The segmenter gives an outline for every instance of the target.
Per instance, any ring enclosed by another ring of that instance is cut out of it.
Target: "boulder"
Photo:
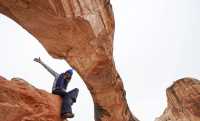
[[[60,113],[61,101],[60,97],[47,92],[43,90],[38,89],[34,87],[24,80],[19,78],[14,78],[10,80],[6,80],[6,79],[1,77],[0,80],[0,121],[63,121],[60,117]]]
[[[192,78],[184,78],[174,82],[174,84],[168,88],[166,92],[167,96],[168,105],[164,112],[160,117],[155,120],[158,121],[200,121],[200,81]]]

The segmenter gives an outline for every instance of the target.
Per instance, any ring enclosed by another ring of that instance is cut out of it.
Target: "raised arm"
[[[35,58],[34,61],[39,63],[49,72],[56,78],[60,75],[51,68],[43,62],[42,62],[40,58]]]

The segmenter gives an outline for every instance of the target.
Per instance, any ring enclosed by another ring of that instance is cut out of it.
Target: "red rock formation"
[[[164,112],[160,117],[155,120],[158,121],[200,121],[200,81],[195,79],[189,78],[184,78],[175,82],[172,86],[167,89],[167,97],[168,105]]]
[[[29,84],[23,80],[18,78],[15,78],[10,81],[3,79],[5,78],[0,78],[0,121],[61,121],[60,116],[60,107],[61,101],[59,97],[46,92],[42,90],[37,89]]]
[[[94,101],[95,107],[95,121],[139,121],[131,114],[126,101],[124,88],[120,77],[116,70],[113,59],[113,54],[112,49],[113,45],[114,23],[114,19],[112,9],[109,0],[0,0],[0,12],[16,21],[19,24],[38,39],[50,54],[54,57],[66,60],[70,65],[76,69],[89,89]],[[0,121],[59,121],[59,110],[60,105],[59,98],[43,91],[37,89],[29,85],[23,81],[4,81],[6,80],[0,76]],[[162,116],[156,119],[158,121],[200,121],[200,82],[194,79],[184,78],[174,83],[171,87],[167,89],[168,106]]]
[[[109,0],[0,0],[0,12],[14,20],[39,40],[49,53],[54,57],[64,59],[74,68],[75,68],[82,78],[90,91],[94,101],[95,107],[95,121],[137,121],[130,111],[127,104],[124,88],[120,77],[116,70],[113,58],[113,48],[114,20],[112,8]]]

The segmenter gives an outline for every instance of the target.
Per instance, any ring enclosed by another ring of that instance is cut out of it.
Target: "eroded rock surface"
[[[168,105],[164,112],[160,117],[155,120],[158,121],[200,121],[200,81],[195,79],[189,78],[184,78],[175,82],[172,86],[167,89],[167,97]]]
[[[94,101],[95,109],[95,121],[138,121],[132,114],[127,104],[125,92],[122,81],[118,73],[117,73],[113,59],[113,47],[114,25],[114,18],[111,4],[109,0],[0,0],[0,12],[14,20],[39,40],[41,43],[52,56],[57,58],[64,59],[77,71],[84,81],[90,91]]]
[[[60,111],[61,101],[60,97],[51,94],[42,90],[37,89],[29,84],[25,81],[21,79],[17,78],[14,78],[10,81],[9,81],[2,77],[0,77],[0,121],[62,121],[60,117]]]

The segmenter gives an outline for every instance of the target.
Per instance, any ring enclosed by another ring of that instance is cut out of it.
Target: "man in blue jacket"
[[[76,102],[76,99],[78,95],[79,90],[76,88],[68,92],[66,92],[66,90],[67,86],[70,81],[73,74],[73,70],[71,69],[70,69],[63,73],[59,74],[52,69],[43,62],[42,62],[40,58],[36,58],[33,60],[39,63],[46,69],[47,69],[47,71],[51,73],[55,78],[52,89],[52,93],[58,95],[62,97],[63,101],[62,100],[61,117],[64,119],[69,118],[73,118],[74,116],[74,114],[72,112],[72,107],[71,109],[72,104]]]

